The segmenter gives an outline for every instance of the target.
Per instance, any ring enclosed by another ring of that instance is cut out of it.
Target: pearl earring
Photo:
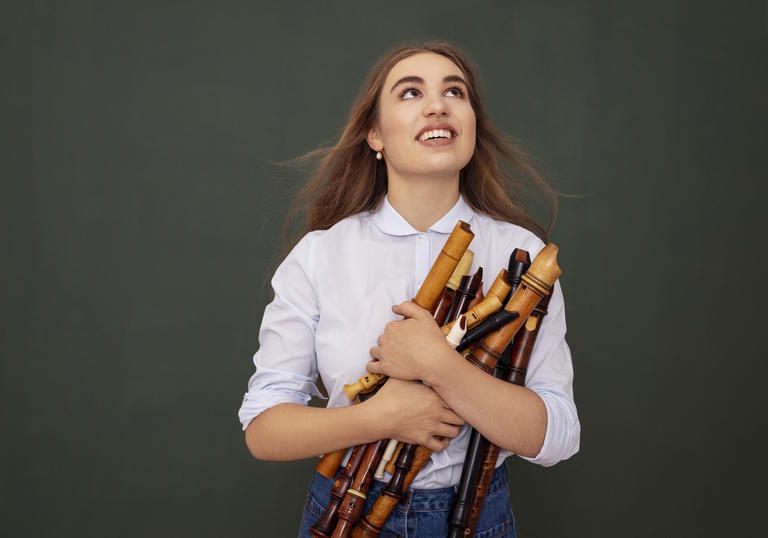
[[[383,156],[381,151],[377,151],[376,155],[376,159],[378,160],[382,160]]]

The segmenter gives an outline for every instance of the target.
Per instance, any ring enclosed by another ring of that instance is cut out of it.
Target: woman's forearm
[[[403,442],[421,444],[433,450],[443,450],[450,439],[458,435],[464,422],[461,417],[446,407],[445,402],[434,390],[419,382],[390,379],[371,398],[360,404],[336,408],[315,408],[292,404],[280,404],[262,413],[253,420],[246,431],[246,442],[251,453],[258,459],[279,460],[294,460],[331,452],[340,449],[389,438],[396,438]]]
[[[363,404],[334,408],[316,408],[295,404],[285,403],[264,411],[251,422],[246,430],[246,443],[251,454],[257,459],[270,460],[295,460],[332,452],[336,450],[374,441],[382,437],[376,428],[377,421],[370,419],[368,407]]]
[[[443,363],[444,367],[432,373],[427,381],[452,409],[494,444],[526,457],[534,457],[540,452],[545,437],[547,425],[547,410],[540,396],[532,390],[497,379],[468,362],[458,353],[448,349]]]

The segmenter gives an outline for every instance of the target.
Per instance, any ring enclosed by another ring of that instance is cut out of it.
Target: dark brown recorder
[[[364,456],[353,481],[347,490],[346,494],[338,510],[338,522],[331,538],[348,538],[354,524],[360,518],[366,499],[367,491],[373,478],[373,473],[387,444],[388,440],[380,440],[366,445]]]
[[[491,374],[502,353],[543,296],[547,295],[561,273],[556,260],[557,246],[551,243],[543,248],[527,272],[522,278],[522,283],[508,301],[505,310],[518,313],[518,317],[500,330],[489,335],[470,354],[467,359]],[[393,476],[389,484],[397,479],[403,485],[396,491],[389,492],[389,485],[384,489],[371,510],[364,519],[359,521],[353,533],[353,537],[378,536],[389,515],[418,472],[417,462],[422,458],[421,465],[425,463],[431,453],[429,449],[419,446],[416,452],[411,470],[403,477]],[[398,460],[403,455],[401,450]]]
[[[325,511],[318,520],[309,530],[314,538],[329,538],[336,527],[338,522],[338,514],[339,508],[362,462],[365,451],[367,445],[359,445],[353,449],[347,464],[334,482],[334,485],[330,493],[330,501]],[[372,397],[380,386],[378,386],[368,393],[361,393],[359,396],[360,403]],[[334,470],[333,475],[329,478],[333,479],[333,477],[338,471]],[[342,458],[347,449],[342,449]]]
[[[314,525],[310,529],[313,538],[328,538],[336,527],[338,520],[338,510],[351,484],[363,458],[365,451],[366,445],[359,445],[354,448],[346,465],[335,482],[330,494],[330,501],[328,506],[325,511]]]
[[[439,326],[456,320],[460,315],[466,311],[470,303],[476,296],[478,289],[481,289],[482,278],[483,272],[481,266],[474,275],[466,275],[462,276],[460,285],[456,292],[455,298],[447,314],[443,319],[438,321]]]
[[[524,387],[528,363],[540,328],[548,306],[551,295],[546,295],[540,302],[531,314],[523,327],[516,335],[509,354],[505,353],[494,371],[494,376]],[[468,524],[464,529],[463,535],[471,535],[476,527],[498,457],[500,448],[496,445],[488,442],[482,460],[481,470],[476,482],[472,507]],[[462,536],[461,533],[454,536]]]
[[[479,433],[476,429],[472,428],[456,497],[449,519],[450,529],[450,536],[454,538],[470,535],[469,525],[475,492],[486,450],[489,444],[486,438]],[[509,274],[513,275],[510,292],[513,293],[521,281],[522,274],[526,272],[530,265],[530,257],[527,251],[520,249],[515,249],[510,257]],[[494,373],[499,372],[499,367],[504,361],[506,350],[494,371]],[[520,337],[523,328],[518,334],[515,340]],[[508,350],[515,344],[511,344],[507,349]]]
[[[463,277],[470,271],[473,261],[474,256],[471,250],[467,250],[462,257],[459,263],[450,278],[442,294],[433,310],[433,316],[440,326],[441,320],[445,320],[455,301],[457,293],[464,293],[460,288],[463,282]]]

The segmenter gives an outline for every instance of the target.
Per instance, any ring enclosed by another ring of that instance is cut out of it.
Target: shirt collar
[[[372,212],[372,219],[378,228],[383,232],[389,235],[402,236],[417,234],[422,233],[411,226],[392,206],[389,202],[387,194],[377,209]],[[451,209],[429,228],[430,231],[447,234],[452,232],[458,220],[462,220],[470,224],[474,211],[465,201],[461,193],[457,202]]]

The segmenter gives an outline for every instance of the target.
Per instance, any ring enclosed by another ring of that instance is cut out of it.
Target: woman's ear
[[[383,148],[383,143],[381,139],[380,133],[376,127],[371,127],[368,132],[366,139],[369,145],[373,151],[381,151]]]

